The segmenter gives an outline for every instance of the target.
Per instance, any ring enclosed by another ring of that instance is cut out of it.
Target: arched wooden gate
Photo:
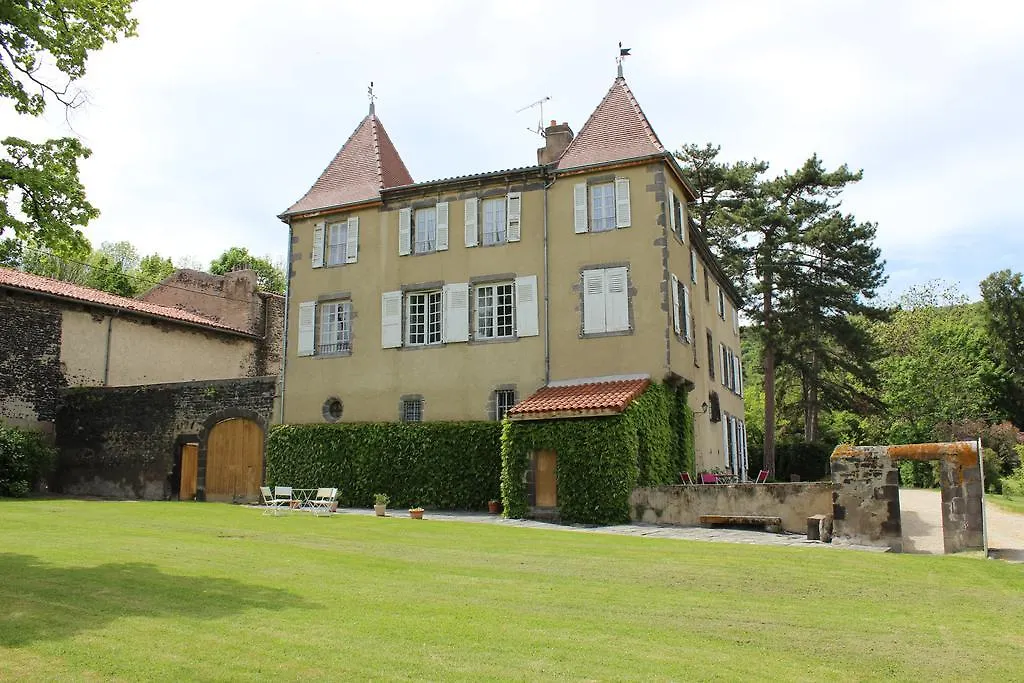
[[[258,424],[250,420],[239,418],[232,418],[217,423],[211,430],[207,439],[205,478],[205,500],[231,502],[245,500],[257,500],[263,476],[263,454],[264,438],[263,431]]]

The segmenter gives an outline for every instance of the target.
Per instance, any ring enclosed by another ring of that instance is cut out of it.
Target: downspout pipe
[[[108,322],[106,334],[105,355],[103,377],[103,386],[109,386],[109,376],[111,349],[112,329],[112,323],[118,312],[113,312],[108,318]]]
[[[548,385],[551,380],[550,324],[550,301],[549,262],[549,237],[548,214],[548,191],[554,182],[554,178],[548,183],[546,171],[544,176],[545,182],[543,196],[543,269],[544,291],[544,386]]]

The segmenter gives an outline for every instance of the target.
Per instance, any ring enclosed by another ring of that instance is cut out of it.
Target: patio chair
[[[274,500],[276,505],[283,509],[288,510],[292,509],[293,497],[293,487],[289,486],[276,486],[274,489]]]
[[[263,510],[263,515],[277,515],[279,511],[288,509],[289,505],[287,502],[282,505],[272,492],[271,488],[267,486],[260,486],[261,500]]]
[[[684,485],[691,486],[695,484],[689,472],[680,472],[679,475],[680,482]]]
[[[713,473],[700,473],[700,484],[717,484],[718,480],[717,475]]]
[[[337,493],[337,488],[318,488],[314,496],[309,501],[314,516],[319,516],[322,514],[329,516],[332,514],[332,506],[336,503]]]
[[[769,470],[760,470],[754,483],[757,484],[761,484],[766,483],[769,475]]]

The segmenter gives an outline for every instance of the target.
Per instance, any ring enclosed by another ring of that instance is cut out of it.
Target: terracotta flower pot
[[[376,516],[384,517],[386,513],[386,505],[379,504],[375,504],[374,509]]]
[[[411,519],[422,519],[424,511],[423,509],[409,509]]]
[[[489,514],[499,514],[502,509],[502,505],[500,501],[494,500],[490,500],[488,503],[488,508]]]

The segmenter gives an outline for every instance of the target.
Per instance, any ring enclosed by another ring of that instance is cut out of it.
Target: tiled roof
[[[664,153],[664,149],[623,77],[617,77],[608,92],[562,155],[556,166],[557,171],[630,159]]]
[[[365,201],[379,198],[381,189],[412,184],[413,180],[399,154],[378,118],[372,113],[365,117],[307,193],[281,215],[285,216]]]
[[[606,415],[620,413],[649,386],[650,379],[634,379],[594,382],[561,386],[551,386],[543,387],[531,396],[515,405],[509,412],[510,419],[538,419]]]
[[[5,268],[0,268],[0,287],[9,287],[21,290],[46,294],[59,297],[113,308],[177,322],[224,330],[251,336],[248,331],[235,328],[214,320],[180,309],[121,296],[65,282]]]

